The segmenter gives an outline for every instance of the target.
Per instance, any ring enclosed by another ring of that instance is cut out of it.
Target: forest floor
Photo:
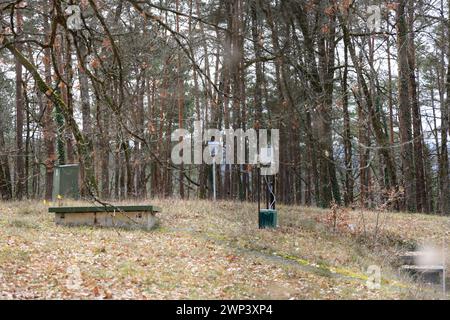
[[[410,299],[443,298],[443,294],[435,288],[415,282],[398,272],[396,258],[399,252],[410,250],[424,242],[440,245],[450,234],[450,217],[352,210],[338,211],[335,221],[331,210],[288,206],[278,206],[280,228],[273,230],[258,230],[256,205],[251,203],[167,200],[154,199],[146,202],[162,208],[159,226],[153,231],[134,231],[85,227],[70,227],[56,226],[46,204],[37,201],[0,203],[0,299]],[[381,266],[381,289],[367,288],[368,268],[373,265]]]

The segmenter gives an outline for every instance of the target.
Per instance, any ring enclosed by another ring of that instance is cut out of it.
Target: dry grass
[[[450,234],[449,217],[383,213],[379,219],[381,226],[375,241],[373,232],[376,214],[372,212],[349,212],[349,221],[361,231],[356,234],[332,231],[320,221],[328,212],[320,209],[282,206],[278,207],[280,228],[273,230],[257,230],[256,206],[248,203],[166,200],[153,199],[147,202],[161,207],[159,228],[151,232],[90,228],[71,228],[55,226],[46,206],[40,202],[0,203],[0,298],[93,299],[154,299],[158,298],[187,299],[381,299],[438,298],[438,294],[399,275],[394,267],[394,254],[424,241],[440,241]],[[382,267],[383,284],[380,290],[367,290],[365,283],[365,272],[370,265],[378,265]]]

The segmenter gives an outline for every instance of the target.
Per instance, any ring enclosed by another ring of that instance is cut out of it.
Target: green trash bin
[[[54,171],[53,186],[52,195],[53,201],[57,200],[58,195],[62,196],[65,199],[80,199],[79,182],[78,183],[79,175],[79,164],[71,164],[69,165],[65,165],[55,166]]]
[[[276,228],[277,226],[277,211],[272,209],[261,209],[259,213],[259,227],[260,229],[269,228]]]

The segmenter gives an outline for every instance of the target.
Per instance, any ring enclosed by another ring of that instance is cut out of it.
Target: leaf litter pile
[[[328,223],[329,210],[287,206],[278,206],[280,227],[275,230],[258,230],[256,205],[250,203],[168,200],[154,199],[148,202],[163,209],[158,215],[160,222],[155,230],[147,231],[82,227],[70,227],[56,226],[46,204],[38,202],[22,202],[0,203],[0,299],[384,299],[437,298],[442,297],[436,289],[414,282],[397,271],[394,260],[398,253],[410,250],[424,241],[433,241],[437,244],[448,239],[450,227],[449,217],[352,211],[346,213],[345,220],[338,223],[349,227],[336,229]],[[381,267],[381,287],[369,289],[367,285],[367,269],[373,265]]]

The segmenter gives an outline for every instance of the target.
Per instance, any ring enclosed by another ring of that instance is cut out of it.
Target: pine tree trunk
[[[16,109],[16,146],[17,150],[16,165],[16,186],[15,195],[18,200],[21,200],[24,195],[25,189],[25,178],[24,157],[23,136],[24,114],[23,88],[22,79],[22,65],[19,59],[16,56],[15,63],[15,72],[16,76],[15,81],[16,95],[15,99]],[[19,9],[16,14],[16,19],[17,31],[19,35],[22,31],[23,20]],[[16,49],[21,50],[22,46],[19,42]]]
[[[411,124],[411,108],[408,91],[409,77],[408,52],[408,30],[405,16],[406,12],[405,8],[408,0],[401,0],[397,8],[398,56],[398,68],[399,78],[398,89],[399,101],[398,99],[399,109],[400,137],[401,147],[401,160],[403,172],[405,210],[412,212],[416,210],[414,162],[413,156]]]
[[[353,174],[352,157],[351,128],[349,110],[349,104],[348,79],[348,50],[347,45],[344,45],[344,69],[342,79],[342,101],[344,124],[344,150],[345,174],[345,191],[344,200],[346,207],[352,204],[354,200],[353,197]]]
[[[410,99],[412,108],[414,141],[414,152],[416,183],[416,208],[418,212],[429,212],[427,195],[427,191],[425,185],[425,175],[422,130],[422,120],[420,112],[420,107],[418,99],[416,75],[415,76],[416,68],[414,30],[414,4],[412,0],[409,0],[408,14],[409,18],[409,40],[408,53],[409,75],[409,87],[408,85]]]
[[[439,204],[440,212],[443,214],[450,215],[450,198],[449,167],[448,144],[449,123],[450,97],[450,63],[448,63],[447,70],[446,88],[447,92],[447,99],[445,104],[441,106],[441,118],[442,116],[441,125],[441,154],[439,166],[440,194]],[[450,12],[449,10],[448,30],[448,49],[447,56],[450,57]],[[450,0],[448,2],[448,8],[450,11]]]

